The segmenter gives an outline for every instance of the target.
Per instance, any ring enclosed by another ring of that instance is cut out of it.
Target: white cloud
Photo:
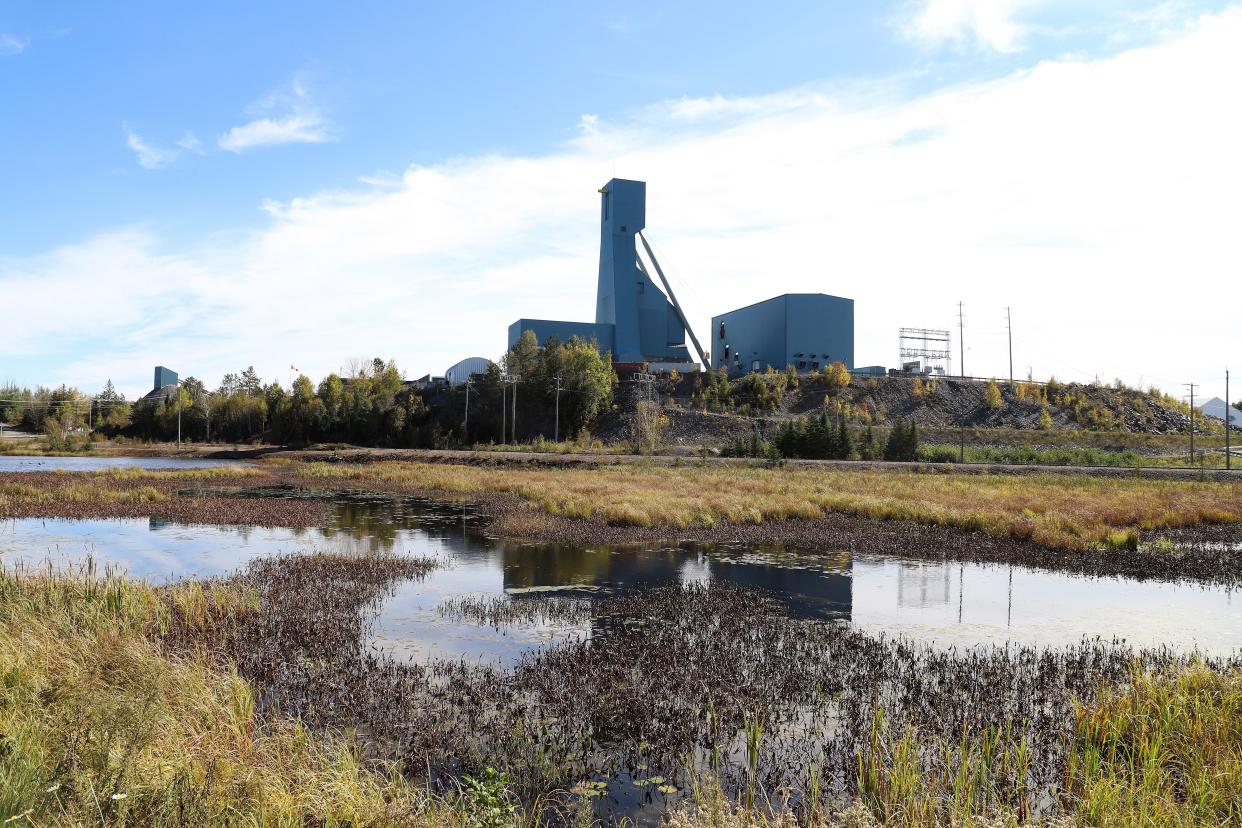
[[[29,41],[7,33],[0,33],[0,56],[13,56],[20,55],[29,45]]]
[[[334,140],[331,125],[320,109],[312,103],[306,90],[300,81],[295,80],[288,89],[271,94],[250,107],[247,113],[256,117],[244,124],[232,128],[219,138],[219,147],[225,150],[238,153],[252,148],[290,143],[321,143]]]
[[[1018,20],[1019,12],[1036,4],[1036,0],[918,0],[913,14],[902,27],[907,35],[913,39],[932,45],[950,43],[960,46],[971,44],[1002,52],[1011,52],[1019,50],[1025,29]]]
[[[202,155],[204,152],[201,140],[192,132],[188,131],[176,142],[177,146],[186,151]]]
[[[1242,113],[1231,104],[1242,68],[1242,9],[1207,18],[1191,33],[1106,59],[1049,61],[996,81],[959,86],[911,99],[804,90],[762,98],[672,102],[658,106],[686,113],[685,121],[653,121],[646,110],[618,125],[585,119],[581,134],[561,151],[534,157],[475,157],[407,170],[395,187],[360,186],[270,204],[262,226],[242,240],[213,241],[171,253],[141,228],[96,238],[34,258],[0,259],[0,278],[11,301],[0,305],[0,325],[9,343],[27,343],[26,360],[46,359],[46,342],[61,348],[56,376],[17,376],[18,380],[77,383],[94,388],[111,375],[131,393],[144,391],[152,364],[162,364],[210,380],[253,363],[265,377],[287,380],[290,362],[319,377],[352,356],[395,357],[411,376],[440,371],[465,355],[499,355],[508,323],[521,316],[589,320],[594,316],[598,234],[597,188],[613,173],[648,180],[648,235],[706,345],[708,316],[784,292],[833,292],[856,299],[856,360],[893,365],[898,326],[951,327],[959,298],[966,302],[967,370],[982,375],[1008,375],[1002,309],[1013,306],[1016,373],[1156,382],[1170,391],[1192,379],[1217,396],[1216,365],[1241,364],[1236,193],[1242,192]],[[64,315],[25,314],[46,295],[74,297]]]
[[[125,127],[127,135],[127,145],[135,154],[140,165],[145,168],[151,170],[162,169],[176,160],[179,155],[177,150],[158,147],[147,142],[135,132]]]

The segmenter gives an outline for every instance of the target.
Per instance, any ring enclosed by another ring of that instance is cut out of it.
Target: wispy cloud
[[[1020,50],[1026,27],[1019,20],[1020,13],[1038,4],[1038,0],[918,0],[910,8],[911,14],[900,22],[900,28],[909,38],[929,45],[938,46],[948,43],[958,46],[975,46],[1000,52],[1012,52]]]
[[[127,145],[135,154],[140,165],[148,170],[156,170],[164,168],[176,160],[180,153],[175,149],[159,147],[148,142],[127,126],[124,126],[127,136]]]
[[[7,33],[0,33],[0,56],[13,56],[20,55],[29,45],[29,40]]]
[[[176,142],[177,146],[186,151],[202,155],[204,151],[202,143],[198,137],[192,132],[188,131]]]
[[[321,143],[334,140],[330,123],[320,108],[312,102],[308,93],[300,81],[295,80],[288,88],[271,94],[249,107],[247,113],[254,118],[243,124],[233,127],[220,137],[218,143],[221,149],[236,153],[258,147],[292,143]]]
[[[99,385],[110,375],[130,393],[146,391],[151,366],[159,362],[210,381],[251,364],[265,377],[286,379],[289,363],[320,376],[354,355],[393,357],[412,374],[437,373],[466,354],[499,355],[507,325],[519,316],[591,320],[594,309],[598,242],[596,188],[613,173],[647,180],[649,236],[692,321],[786,291],[835,293],[856,299],[856,353],[862,363],[892,364],[897,326],[949,327],[958,299],[966,300],[967,369],[979,375],[1008,376],[1003,307],[1013,305],[1015,373],[1080,379],[1121,377],[1131,382],[1212,382],[1203,354],[1237,355],[1236,302],[1202,302],[1202,296],[1237,296],[1235,194],[1242,190],[1242,119],[1231,105],[1242,70],[1242,8],[1206,18],[1189,33],[1097,60],[1058,58],[1008,76],[909,97],[803,90],[773,97],[667,104],[692,116],[686,121],[651,119],[647,110],[619,125],[587,120],[580,136],[559,151],[535,156],[480,156],[406,170],[394,187],[359,186],[270,204],[264,222],[239,242],[208,240],[175,250],[151,231],[132,230],[83,241],[38,257],[0,257],[0,277],[10,301],[0,303],[0,326],[15,357],[4,364],[18,381]],[[49,294],[75,297],[67,314],[35,315],[24,311]],[[1198,291],[1167,291],[1170,278],[1194,281]]]

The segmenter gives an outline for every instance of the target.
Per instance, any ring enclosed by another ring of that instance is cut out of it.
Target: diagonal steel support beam
[[[711,367],[703,350],[693,331],[683,310],[680,305],[651,248],[644,235],[640,231],[637,235],[653,266],[679,318],[684,329],[689,336],[701,361],[704,371],[710,371]],[[638,257],[638,268],[646,273],[642,263],[641,257]]]

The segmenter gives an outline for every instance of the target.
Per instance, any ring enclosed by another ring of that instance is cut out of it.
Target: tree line
[[[721,453],[725,456],[765,458],[913,461],[919,457],[919,438],[917,424],[913,421],[897,420],[885,438],[868,424],[862,429],[851,426],[845,417],[824,413],[783,423],[771,440],[764,439],[758,429],[753,430],[750,440],[739,437]]]
[[[191,375],[173,387],[128,403],[110,382],[93,399],[72,388],[30,390],[10,385],[0,390],[0,421],[24,430],[44,433],[58,448],[89,439],[90,428],[107,436],[152,441],[190,440],[238,443],[265,442],[300,445],[316,442],[346,442],[360,445],[449,448],[481,443],[576,435],[610,407],[616,379],[609,354],[600,354],[594,343],[573,339],[563,343],[551,337],[541,348],[529,331],[496,363],[462,387],[420,387],[404,379],[396,363],[377,358],[323,378],[317,383],[301,374],[287,387],[276,381],[264,383],[253,367],[225,375],[216,390]]]

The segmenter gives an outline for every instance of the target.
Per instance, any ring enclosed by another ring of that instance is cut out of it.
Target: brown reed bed
[[[556,597],[516,598],[505,596],[487,596],[467,595],[454,597],[441,602],[436,609],[438,613],[451,621],[471,623],[496,628],[513,625],[531,625],[557,623],[584,623],[592,618],[592,602],[588,599]]]
[[[104,823],[175,824],[178,812],[192,820],[245,814],[251,821],[331,819],[342,824],[563,824],[570,814],[613,816],[647,800],[679,806],[678,825],[835,825],[838,812],[853,809],[852,825],[1015,824],[1056,819],[1102,824],[1232,824],[1242,816],[1242,659],[1200,659],[1092,639],[1066,648],[992,647],[940,650],[825,622],[795,619],[770,594],[721,584],[645,589],[592,604],[591,638],[532,652],[510,671],[453,660],[410,664],[366,646],[376,604],[400,581],[424,576],[436,562],[401,555],[318,555],[262,558],[232,577],[157,587],[89,573],[66,577],[0,574],[0,650],[13,665],[0,696],[0,735],[13,761],[0,774],[0,809],[31,801],[44,822],[90,801],[87,786],[109,798]],[[55,733],[72,734],[91,750],[68,765]],[[134,742],[108,742],[109,732]]]
[[[921,801],[929,819],[1006,813],[1024,819],[1075,812],[1083,784],[1075,757],[1079,711],[1097,708],[1118,689],[1145,677],[1157,682],[1195,668],[1219,676],[1237,675],[1239,660],[1204,660],[1095,640],[1056,650],[1016,647],[941,650],[853,630],[846,625],[793,619],[771,595],[724,585],[656,588],[602,600],[592,606],[591,638],[535,652],[510,671],[453,660],[411,665],[365,646],[368,612],[396,580],[420,575],[430,563],[392,558],[312,556],[258,561],[236,578],[259,596],[258,608],[205,635],[201,624],[172,624],[163,639],[172,651],[209,653],[255,685],[260,710],[296,718],[314,729],[363,734],[371,757],[397,761],[409,775],[442,790],[460,778],[500,769],[512,794],[531,808],[559,790],[588,790],[604,815],[619,801],[667,796],[675,803],[702,773],[711,776],[732,799],[752,805],[765,799],[806,817],[821,803],[861,800],[884,806],[913,778],[935,783],[937,794]],[[968,803],[952,798],[957,774],[970,774]],[[476,618],[500,618],[479,604]]]

